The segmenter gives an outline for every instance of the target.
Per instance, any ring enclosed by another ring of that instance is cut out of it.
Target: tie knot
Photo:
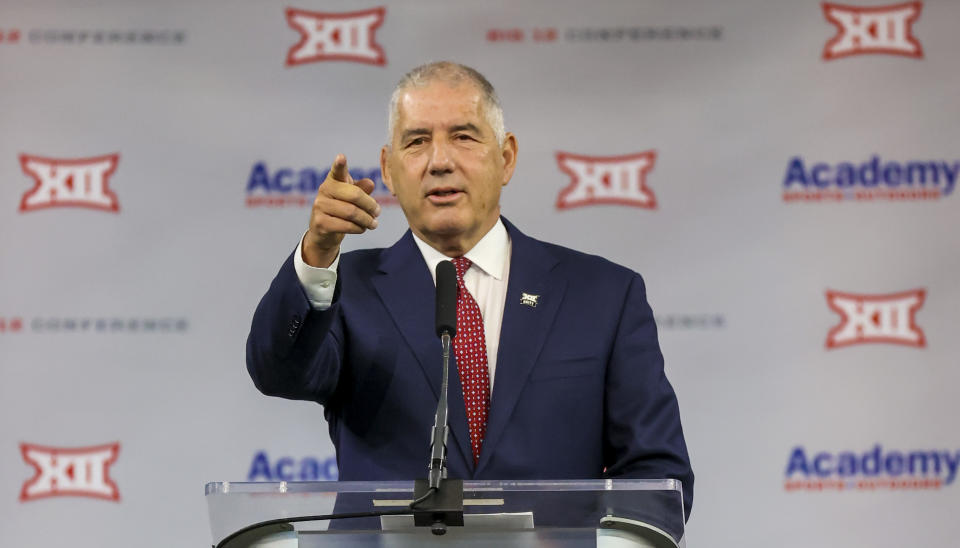
[[[462,257],[457,257],[452,260],[456,270],[458,278],[462,279],[465,273],[473,263],[465,257],[461,256]]]

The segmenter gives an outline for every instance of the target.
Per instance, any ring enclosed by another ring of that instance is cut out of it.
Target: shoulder
[[[637,274],[625,266],[616,263],[600,255],[591,254],[553,243],[538,241],[537,242],[544,247],[562,263],[577,266],[585,266],[603,271],[608,271],[613,274],[628,275]]]
[[[523,234],[521,237],[527,239],[531,245],[540,247],[544,252],[555,259],[557,263],[554,268],[569,275],[590,275],[590,282],[603,281],[628,283],[635,279],[639,279],[640,275],[631,269],[598,255],[587,253],[564,246],[535,239]]]

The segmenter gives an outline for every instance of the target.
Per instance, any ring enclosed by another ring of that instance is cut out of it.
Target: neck
[[[464,233],[454,234],[426,234],[412,227],[411,228],[419,238],[438,251],[448,257],[454,258],[465,255],[469,251],[494,227],[499,219],[499,214],[487,225],[482,227],[471,234]]]

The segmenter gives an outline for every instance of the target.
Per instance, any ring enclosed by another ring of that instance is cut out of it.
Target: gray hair
[[[391,142],[398,115],[399,100],[404,91],[411,88],[423,87],[431,83],[439,81],[454,85],[458,85],[466,81],[474,85],[479,89],[483,103],[483,113],[488,123],[492,128],[498,144],[503,145],[506,133],[503,118],[503,110],[495,90],[491,83],[478,71],[470,67],[460,64],[447,61],[437,61],[416,67],[403,76],[394,89],[389,103],[387,144]]]

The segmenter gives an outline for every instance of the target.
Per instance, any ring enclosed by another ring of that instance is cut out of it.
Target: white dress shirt
[[[464,256],[473,263],[464,275],[464,284],[479,306],[483,320],[491,391],[493,387],[499,341],[508,282],[512,244],[502,221],[498,219],[494,227]],[[331,306],[337,278],[338,256],[329,268],[318,268],[308,265],[303,261],[301,253],[302,237],[294,256],[295,270],[313,309],[323,311]],[[436,265],[441,261],[450,259],[413,234],[414,240],[419,249],[434,280]]]

